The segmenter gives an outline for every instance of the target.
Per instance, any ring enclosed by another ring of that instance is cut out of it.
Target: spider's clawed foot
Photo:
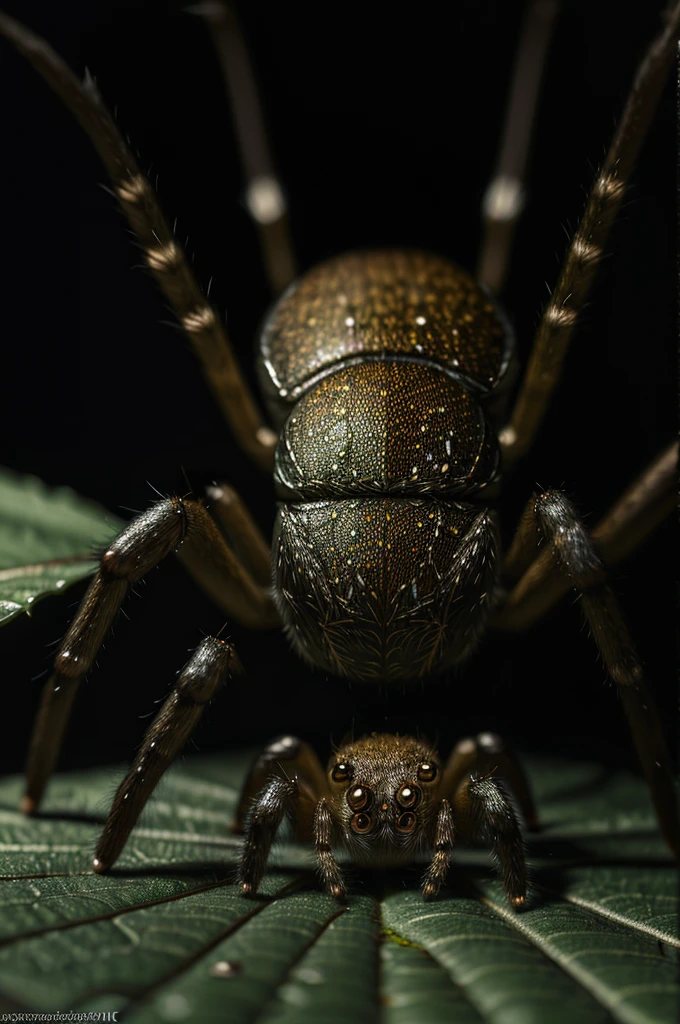
[[[31,816],[35,814],[38,808],[38,804],[34,798],[28,795],[24,795],[20,802],[20,812],[27,816]]]

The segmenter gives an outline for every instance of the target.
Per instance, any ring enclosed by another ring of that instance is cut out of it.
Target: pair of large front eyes
[[[358,785],[349,789],[346,795],[346,799],[350,809],[355,812],[350,824],[353,830],[360,834],[368,832],[372,824],[372,819],[368,812],[373,801],[373,793],[367,786]],[[404,783],[396,793],[396,801],[402,812],[397,820],[396,826],[399,831],[406,833],[413,831],[417,820],[413,811],[420,801],[422,794],[418,787]]]

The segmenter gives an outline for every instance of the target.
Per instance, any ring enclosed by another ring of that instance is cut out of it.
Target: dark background
[[[187,492],[184,472],[197,492],[213,478],[226,478],[242,492],[267,533],[273,521],[273,487],[239,453],[204,388],[193,356],[146,272],[111,197],[100,187],[105,174],[78,127],[31,69],[1,42],[3,364],[0,461],[91,497],[124,517],[155,499],[148,481],[164,493]],[[346,248],[391,244],[422,245],[475,267],[480,199],[495,160],[522,4],[468,1],[449,5],[420,3],[399,14],[393,6],[242,3],[240,9],[262,92],[276,160],[290,198],[295,242],[302,268]],[[470,729],[497,728],[526,748],[579,756],[598,753],[607,764],[633,761],[619,702],[570,598],[541,625],[522,637],[492,636],[470,665],[446,680],[390,697],[340,683],[303,667],[278,634],[253,634],[233,623],[232,634],[248,671],[211,706],[194,743],[203,750],[259,741],[286,730],[311,738],[323,753],[350,728],[422,729],[445,747]],[[151,174],[205,285],[213,275],[212,300],[227,311],[232,337],[251,379],[256,330],[269,302],[254,229],[246,216],[232,127],[213,50],[203,23],[172,3],[116,2],[44,4],[23,0],[6,8],[48,38],[78,73],[88,66]],[[563,486],[593,525],[624,486],[675,433],[673,94],[669,87],[610,245],[607,259],[571,352],[565,380],[531,457],[506,486],[503,527],[509,532],[534,484]],[[504,299],[525,354],[570,231],[576,224],[594,168],[602,157],[642,48],[658,24],[654,5],[638,2],[622,17],[619,3],[567,1],[550,56],[530,168],[530,191]],[[203,633],[219,630],[224,619],[170,560],[138,587],[82,691],[61,763],[69,766],[129,758],[156,704]],[[672,737],[675,708],[674,598],[675,530],[671,523],[612,576]],[[1,766],[19,768],[48,662],[76,607],[82,585],[10,625],[0,636],[4,713]]]

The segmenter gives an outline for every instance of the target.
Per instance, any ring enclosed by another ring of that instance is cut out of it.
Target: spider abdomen
[[[278,610],[289,635],[302,654],[316,666],[355,680],[397,682],[429,675],[459,661],[472,652],[485,625],[495,585],[497,536],[495,517],[488,510],[450,501],[394,496],[279,504],[273,547],[274,588]]]
[[[294,644],[316,666],[356,680],[404,681],[440,671],[471,654],[484,627],[495,583],[496,526],[488,510],[460,502],[482,491],[498,478],[498,440],[481,404],[496,388],[506,370],[511,344],[509,333],[491,300],[466,272],[445,260],[426,253],[395,250],[344,255],[319,265],[292,286],[275,307],[265,327],[261,347],[265,389],[282,426],[275,461],[275,480],[280,503],[273,549],[274,588],[279,613]]]

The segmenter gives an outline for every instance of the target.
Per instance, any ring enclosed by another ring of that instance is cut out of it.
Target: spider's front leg
[[[425,899],[436,896],[446,879],[450,865],[451,853],[453,849],[455,832],[452,809],[448,800],[444,799],[440,803],[437,815],[434,837],[434,854],[429,867],[423,879],[422,892]]]
[[[326,891],[337,898],[344,898],[346,889],[340,870],[335,860],[331,846],[335,825],[329,802],[331,795],[326,775],[316,754],[308,744],[293,736],[282,736],[271,742],[257,759],[245,781],[235,817],[234,830],[246,832],[240,868],[240,882],[245,894],[256,892],[265,870],[272,844],[283,818],[287,816],[293,820],[296,839],[303,841],[313,840],[316,848],[320,871]]]
[[[512,750],[498,734],[484,731],[473,738],[465,738],[457,743],[445,767],[441,788],[446,795],[454,794],[462,781],[471,774],[495,776],[503,779],[510,789],[516,801],[526,826],[530,830],[538,830],[538,816],[530,786],[522,765]]]
[[[254,628],[266,628],[278,622],[268,591],[257,583],[224,541],[205,508],[194,499],[171,498],[161,501],[131,521],[102,556],[99,569],[88,589],[55,659],[54,670],[44,689],[31,740],[26,772],[27,783],[21,809],[28,814],[37,810],[48,779],[55,765],[79,685],[89,670],[131,584],[139,581],[167,555],[181,546],[182,561],[199,583],[229,616]]]
[[[245,896],[256,893],[265,871],[272,844],[284,817],[292,816],[299,792],[298,778],[287,780],[277,777],[272,777],[257,795],[247,819],[245,829],[245,838],[239,873],[241,888]]]
[[[335,829],[335,823],[329,803],[326,798],[322,798],[318,803],[314,819],[314,837],[320,873],[323,881],[325,890],[331,895],[340,900],[346,898],[346,887],[339,867],[334,856],[331,843]]]
[[[475,738],[462,739],[455,747],[444,770],[439,792],[445,795],[439,804],[433,835],[434,855],[423,880],[422,892],[425,899],[435,896],[447,878],[456,830],[472,839],[487,838],[491,843],[507,896],[516,908],[522,907],[526,898],[527,878],[521,827],[505,785],[506,781],[520,807],[526,822],[535,826],[536,812],[526,777],[518,761],[499,736],[483,732]],[[493,777],[497,770],[505,779]]]
[[[522,907],[526,901],[527,879],[522,832],[510,798],[502,780],[487,775],[479,777],[469,777],[459,787],[453,799],[454,816],[458,826],[472,838],[484,838],[489,840],[498,866],[503,886],[510,901],[515,908]]]

